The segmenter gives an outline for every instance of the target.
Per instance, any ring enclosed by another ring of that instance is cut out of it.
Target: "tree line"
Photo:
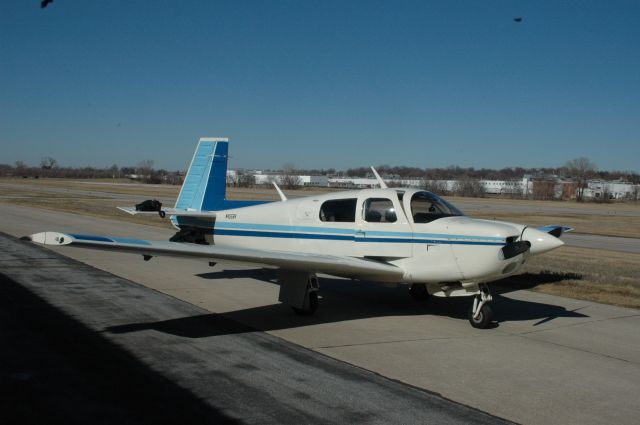
[[[154,169],[154,160],[144,160],[132,166],[119,166],[115,164],[104,168],[88,166],[82,167],[59,166],[56,159],[49,157],[44,157],[38,166],[30,166],[22,161],[17,161],[13,164],[0,164],[0,176],[11,177],[36,178],[64,178],[87,179],[116,179],[127,178],[140,181],[144,183],[158,184],[162,183],[173,184],[181,184],[184,173],[180,171],[173,171],[162,169]]]
[[[427,181],[440,180],[461,180],[469,188],[473,187],[473,181],[482,180],[519,180],[525,175],[539,176],[554,175],[573,179],[583,189],[587,179],[622,180],[635,184],[640,184],[640,174],[627,171],[619,171],[597,170],[596,164],[584,156],[568,161],[562,167],[537,167],[533,168],[509,167],[497,169],[451,166],[444,168],[426,168],[402,166],[392,166],[383,164],[376,167],[379,173],[389,180],[416,179]],[[30,166],[21,161],[17,161],[13,164],[0,164],[0,176],[67,178],[93,178],[114,179],[135,176],[135,179],[148,183],[159,183],[180,184],[185,172],[154,168],[154,161],[149,159],[138,162],[135,166],[122,166],[114,165],[103,168],[89,166],[83,167],[60,166],[53,157],[44,157],[38,166]],[[287,176],[306,175],[326,175],[332,177],[373,177],[369,167],[358,167],[345,170],[327,169],[308,169],[296,168],[292,163],[287,163],[279,170],[272,170]],[[582,197],[581,189],[578,194],[578,198]],[[243,176],[251,173],[245,172]]]

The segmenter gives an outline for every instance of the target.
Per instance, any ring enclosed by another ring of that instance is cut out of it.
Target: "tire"
[[[159,211],[159,215],[161,218],[165,218],[166,214],[165,211]]]
[[[309,305],[308,309],[304,309],[295,307],[292,308],[296,314],[303,316],[308,316],[314,314],[318,307],[319,303],[317,291],[313,291],[308,294],[309,300]]]
[[[485,304],[480,311],[480,313],[476,320],[474,319],[473,310],[473,306],[470,306],[468,312],[468,318],[470,323],[472,327],[480,329],[484,329],[488,327],[492,323],[493,313],[491,307],[487,304]]]
[[[412,284],[410,287],[409,292],[412,298],[416,300],[425,300],[427,299],[431,296],[428,292],[425,284]]]

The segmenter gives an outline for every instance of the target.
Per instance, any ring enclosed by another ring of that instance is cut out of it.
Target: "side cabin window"
[[[424,191],[425,192],[417,192],[412,196],[410,204],[412,216],[415,223],[428,223],[437,219],[447,217],[464,215],[463,213],[450,203],[432,193]]]
[[[355,222],[355,215],[357,200],[356,198],[348,198],[346,199],[338,199],[325,201],[321,206],[319,214],[320,220],[324,222]]]
[[[396,222],[397,218],[393,203],[390,199],[382,198],[368,198],[364,204],[364,217],[365,221],[370,222],[387,223]]]

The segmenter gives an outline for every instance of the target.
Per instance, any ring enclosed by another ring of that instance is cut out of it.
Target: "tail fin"
[[[228,150],[228,138],[201,138],[199,141],[175,206],[176,209],[196,211],[214,211],[224,203],[226,190],[226,181]]]

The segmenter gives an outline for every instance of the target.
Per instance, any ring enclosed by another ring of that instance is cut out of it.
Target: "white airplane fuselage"
[[[206,238],[215,245],[245,248],[267,248],[271,250],[365,258],[384,261],[403,269],[402,283],[431,283],[458,282],[476,284],[495,280],[516,273],[531,255],[542,253],[562,245],[560,240],[548,234],[520,224],[474,219],[461,215],[437,218],[427,222],[416,222],[414,195],[429,193],[414,189],[367,189],[352,191],[336,192],[216,212],[215,223],[202,225],[214,229]],[[328,201],[340,204],[341,200],[353,205],[355,215],[347,221],[323,216],[322,208]],[[395,221],[375,221],[379,216],[367,217],[366,208],[372,201],[394,211]],[[532,243],[530,249],[511,258],[504,259],[502,249],[509,241],[528,240]],[[368,280],[389,281],[386,277],[367,276]],[[184,224],[173,222],[179,227]]]

